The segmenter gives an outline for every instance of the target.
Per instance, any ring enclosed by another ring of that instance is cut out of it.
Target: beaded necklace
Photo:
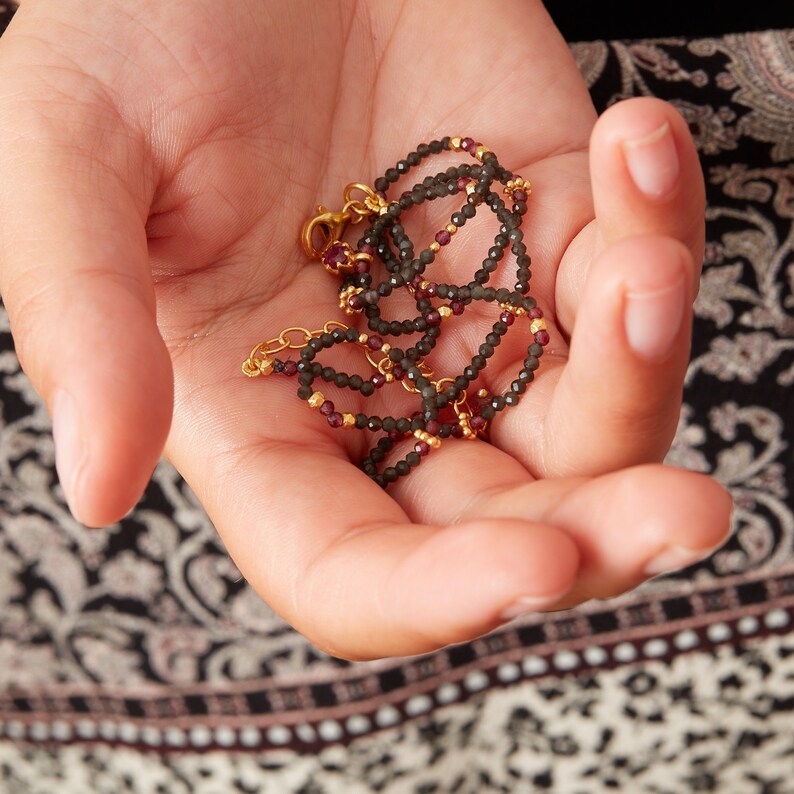
[[[303,226],[301,240],[306,255],[321,262],[327,271],[341,280],[338,305],[347,317],[366,316],[368,333],[331,319],[321,329],[285,328],[277,337],[257,344],[243,364],[243,373],[250,377],[275,374],[298,377],[297,396],[322,414],[331,427],[357,429],[382,434],[361,463],[361,469],[383,489],[418,466],[424,456],[441,445],[442,439],[485,439],[488,425],[501,410],[516,405],[532,380],[549,337],[541,309],[529,295],[530,263],[521,227],[531,189],[529,182],[501,167],[495,154],[472,138],[455,136],[422,144],[375,181],[373,189],[362,183],[351,183],[345,188],[343,209],[336,213],[321,206]],[[425,271],[461,227],[474,218],[481,205],[488,207],[502,224],[481,265],[468,284],[455,285],[426,280]],[[427,360],[452,317],[458,317],[475,301],[497,304],[501,312],[470,362],[458,376],[436,378]],[[366,398],[397,383],[420,399],[420,407],[408,416],[397,417],[339,411],[314,385],[318,379],[359,393]],[[522,366],[505,394],[492,394],[483,388],[471,396],[472,387],[507,332],[519,317],[527,317],[530,339]],[[402,223],[403,215],[425,202],[465,193],[466,202],[418,255]],[[444,151],[467,152],[478,162],[450,167],[403,192],[399,199],[387,200],[388,188],[425,158]],[[314,361],[319,352],[341,344],[357,345],[375,371],[369,378],[342,372]],[[384,320],[380,307],[397,290],[406,290],[415,301],[417,316],[403,320]],[[516,282],[513,290],[486,286],[509,247],[516,261]],[[393,465],[381,466],[395,445],[412,438],[413,448]],[[342,239],[347,227],[366,220],[369,224],[354,248]],[[419,334],[420,339],[407,346],[397,347],[385,339]],[[372,273],[377,261],[385,270],[385,278],[376,284]],[[298,350],[298,361],[277,357],[283,350]],[[493,186],[497,182],[512,205],[510,209]]]

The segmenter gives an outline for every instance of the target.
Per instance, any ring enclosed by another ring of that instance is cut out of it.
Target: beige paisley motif
[[[738,86],[733,98],[736,103],[752,108],[752,112],[740,119],[738,127],[741,134],[765,142],[774,143],[770,153],[773,160],[782,161],[794,157],[794,135],[792,131],[792,108],[794,104],[794,29],[725,36],[717,45],[731,56],[731,61],[728,67]]]
[[[570,47],[577,65],[589,89],[595,83],[602,73],[606,64],[609,50],[607,44],[603,41],[575,43]]]

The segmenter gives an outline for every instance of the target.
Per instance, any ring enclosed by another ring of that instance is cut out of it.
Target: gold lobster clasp
[[[345,202],[341,211],[336,212],[329,210],[324,205],[318,205],[314,216],[308,219],[302,227],[301,240],[304,251],[309,258],[321,259],[328,246],[341,241],[347,226],[357,224],[367,217],[385,212],[388,206],[385,200],[367,185],[355,181],[346,186],[344,193]],[[352,197],[355,191],[365,194],[363,200]],[[319,232],[319,247],[317,243],[317,232]]]
[[[308,257],[316,259],[322,258],[323,252],[333,243],[342,239],[345,229],[352,222],[356,221],[352,219],[351,212],[347,209],[337,212],[331,211],[322,205],[318,205],[316,215],[305,222],[302,228],[301,240],[304,251]],[[316,235],[319,231],[319,247],[317,244]]]

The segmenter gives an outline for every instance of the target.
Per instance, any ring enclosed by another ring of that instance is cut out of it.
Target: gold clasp
[[[389,205],[373,189],[362,183],[355,182],[347,185],[344,191],[344,205],[341,211],[334,212],[321,205],[317,206],[316,215],[305,222],[302,228],[301,239],[304,252],[311,258],[320,259],[327,248],[335,242],[340,242],[348,225],[355,225],[365,218],[385,211]],[[364,193],[364,201],[353,197],[354,191]],[[320,246],[315,244],[315,234],[319,230]]]
[[[304,223],[301,236],[302,245],[305,253],[311,258],[320,259],[328,246],[337,241],[341,241],[345,230],[349,224],[358,222],[359,216],[354,219],[347,208],[339,212],[330,211],[322,205],[318,205],[317,214]],[[319,231],[321,240],[319,247],[315,243],[315,231]]]

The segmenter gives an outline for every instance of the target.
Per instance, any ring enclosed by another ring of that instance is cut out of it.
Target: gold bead
[[[351,428],[355,426],[356,419],[354,414],[350,413],[342,413],[343,421],[343,428]]]
[[[545,320],[542,318],[535,318],[530,324],[530,331],[534,334],[541,330],[546,330],[547,326]]]
[[[316,408],[320,407],[325,400],[324,396],[320,391],[316,391],[309,397],[308,401],[309,407]]]
[[[272,373],[274,368],[274,361],[268,358],[264,358],[259,365],[259,372],[264,375],[268,375]]]
[[[395,381],[395,376],[391,373],[385,373],[386,383],[391,383]]]
[[[440,250],[441,246],[437,241],[433,241],[428,247],[429,249],[435,253],[436,253]]]
[[[452,315],[452,309],[448,306],[440,306],[437,310],[442,319],[446,319]]]
[[[448,223],[445,228],[450,234],[455,234],[459,228],[452,223]]]
[[[477,160],[481,162],[484,155],[491,150],[486,147],[481,145],[476,147],[475,152],[475,156]]]
[[[419,287],[422,291],[426,290],[429,286],[430,282],[424,280],[420,282]]]
[[[515,315],[518,316],[523,316],[526,314],[526,310],[522,307],[514,307],[512,310]]]
[[[382,345],[381,350],[382,353],[387,354],[391,351],[391,347],[390,343],[387,343],[387,342]]]
[[[466,190],[467,195],[470,195],[475,192],[475,188],[477,183],[473,180],[471,180],[466,186],[465,190]]]
[[[369,338],[367,334],[365,333],[361,333],[358,338],[358,340],[357,340],[359,344],[366,344]]]
[[[454,151],[460,151],[461,147],[462,137],[460,136],[455,136],[450,139],[450,148]]]
[[[477,395],[480,398],[484,398],[488,396],[488,392],[486,389],[482,388],[478,390]]]

